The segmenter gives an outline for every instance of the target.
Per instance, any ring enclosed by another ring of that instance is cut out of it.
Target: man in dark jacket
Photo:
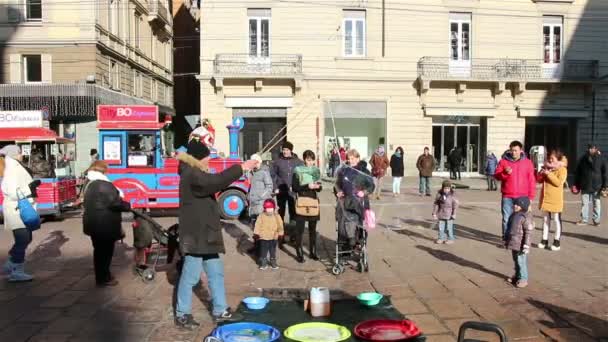
[[[279,208],[279,214],[285,223],[286,206],[288,205],[289,215],[290,222],[295,219],[295,195],[291,188],[294,170],[298,166],[303,165],[303,162],[293,154],[293,144],[287,141],[282,144],[282,155],[272,163],[271,174],[273,180],[275,192],[277,195],[277,200]]]
[[[216,322],[237,320],[227,305],[224,284],[224,266],[219,254],[226,253],[221,230],[219,208],[215,198],[215,194],[240,178],[244,172],[253,168],[259,162],[251,160],[246,161],[239,165],[235,165],[217,174],[210,173],[208,167],[210,151],[205,145],[197,140],[192,140],[188,145],[187,153],[180,153],[177,158],[180,162],[179,168],[180,180],[179,238],[180,250],[184,257],[184,261],[178,287],[175,323],[178,327],[191,330],[200,324],[193,319],[191,312],[192,296],[192,288],[199,283],[201,272],[206,271],[212,302],[212,313]]]
[[[582,200],[581,219],[576,225],[587,225],[589,221],[589,208],[592,201],[593,203],[593,225],[599,226],[601,215],[601,191],[608,186],[608,166],[605,161],[599,153],[596,144],[589,144],[587,153],[582,157],[577,166],[575,178],[575,187],[579,189],[582,195]]]
[[[460,148],[458,147],[454,147],[448,156],[448,160],[450,168],[450,177],[452,180],[461,179],[461,166],[463,159],[462,153]]]
[[[420,155],[417,161],[416,166],[419,171],[420,181],[419,188],[419,192],[420,196],[426,195],[427,196],[431,196],[431,192],[430,185],[432,174],[435,169],[435,161],[434,157],[430,153],[429,147],[425,147],[422,155]]]

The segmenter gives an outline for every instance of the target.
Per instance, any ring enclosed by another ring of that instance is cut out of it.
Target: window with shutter
[[[366,12],[363,10],[344,10],[343,29],[343,53],[344,57],[366,57]]]

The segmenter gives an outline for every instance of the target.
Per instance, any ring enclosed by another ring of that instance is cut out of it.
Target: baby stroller
[[[363,200],[351,197],[337,200],[336,211],[336,222],[337,238],[334,265],[331,272],[335,275],[341,275],[350,261],[356,263],[358,272],[369,272],[367,244],[368,233],[363,224]]]
[[[173,225],[166,230],[157,222],[149,216],[137,210],[131,210],[134,216],[134,220],[132,226],[134,230],[134,236],[135,240],[140,239],[147,241],[145,249],[146,260],[150,254],[153,255],[153,261],[145,260],[148,266],[144,268],[135,267],[135,271],[142,280],[147,283],[155,280],[156,269],[162,252],[166,250],[166,261],[168,265],[172,262],[178,247],[179,238],[178,233],[178,224]]]

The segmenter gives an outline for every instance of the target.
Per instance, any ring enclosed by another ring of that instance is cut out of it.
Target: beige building
[[[0,110],[6,111],[21,110],[42,110],[49,115],[50,127],[62,134],[76,134],[76,171],[81,171],[88,164],[89,149],[97,147],[96,104],[158,104],[162,113],[173,114],[172,86],[172,17],[166,0],[118,0],[96,1],[53,0],[0,0],[0,84]]]
[[[245,0],[236,2],[204,1],[201,5],[201,113],[219,127],[226,126],[233,116],[244,116],[246,125],[241,136],[241,153],[246,157],[266,146],[271,138],[285,125],[288,139],[296,145],[296,154],[308,148],[317,151],[323,162],[335,140],[361,151],[367,159],[380,143],[392,150],[401,145],[406,152],[406,174],[415,175],[415,161],[425,146],[429,146],[438,162],[437,172],[445,171],[448,153],[455,147],[463,150],[466,171],[476,175],[482,170],[486,151],[494,151],[499,158],[511,140],[524,141],[527,149],[535,145],[563,148],[572,160],[579,156],[591,138],[608,150],[608,88],[600,79],[608,70],[608,53],[605,29],[608,25],[608,2],[600,0],[450,0],[266,1]],[[217,129],[219,150],[228,150],[227,131]]]

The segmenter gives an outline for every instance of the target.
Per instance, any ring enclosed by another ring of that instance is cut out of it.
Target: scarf
[[[98,180],[106,181],[107,182],[111,182],[106,175],[98,171],[93,170],[89,170],[86,176],[89,181],[90,182]],[[121,198],[124,198],[124,194],[121,190],[117,188],[118,191]]]
[[[316,182],[320,180],[320,169],[315,166],[310,167],[304,166],[297,166],[294,171],[296,173],[299,182],[301,186],[308,185],[308,184]]]

